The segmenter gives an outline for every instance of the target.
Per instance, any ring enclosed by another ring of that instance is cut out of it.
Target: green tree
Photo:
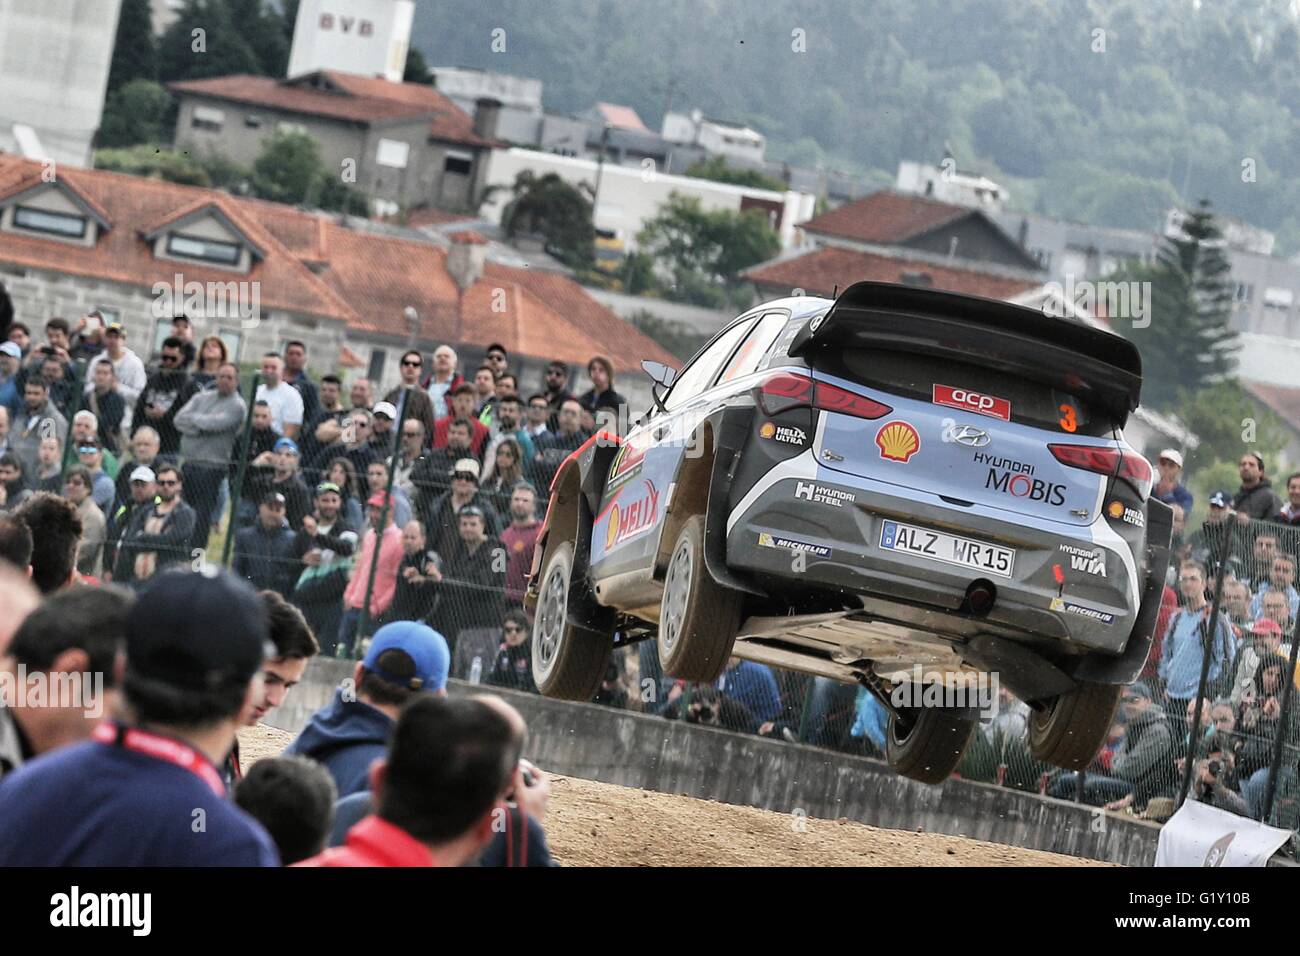
[[[110,94],[134,80],[156,80],[158,75],[158,57],[156,43],[152,27],[150,0],[123,0],[121,7],[108,80],[107,90]]]
[[[305,204],[314,201],[324,175],[324,169],[318,144],[310,135],[298,132],[276,133],[267,139],[254,163],[252,185],[254,193],[260,198],[294,204]]]
[[[1236,381],[1223,381],[1189,396],[1179,408],[1180,417],[1199,440],[1199,445],[1188,455],[1187,466],[1189,471],[1212,466],[1217,462],[1228,462],[1235,466],[1241,455],[1247,451],[1260,453],[1268,461],[1277,463],[1279,451],[1286,446],[1284,423],[1268,409],[1260,410]]]
[[[592,203],[582,192],[552,172],[539,177],[527,169],[518,174],[512,188],[513,198],[504,209],[502,221],[507,239],[522,233],[532,233],[543,237],[547,252],[574,268],[586,267],[593,261],[594,229],[592,223]]]
[[[158,83],[145,79],[134,79],[110,94],[106,101],[98,139],[100,148],[117,148],[135,145],[170,142],[175,114],[175,102],[169,93]]]
[[[261,74],[263,70],[259,57],[234,24],[226,0],[189,0],[177,19],[166,31],[159,42],[159,78],[165,82],[188,79],[208,78],[233,74]]]
[[[141,177],[160,179],[187,185],[209,187],[213,184],[206,170],[192,158],[182,153],[148,144],[141,144],[122,148],[101,148],[94,153],[95,167]]]
[[[433,83],[433,76],[420,50],[414,46],[410,46],[404,69],[403,81],[427,85]]]
[[[783,192],[787,188],[785,184],[756,170],[740,169],[729,166],[723,156],[712,156],[707,159],[694,163],[685,171],[685,175],[709,180],[754,188]]]
[[[1145,328],[1132,328],[1130,336],[1141,352],[1144,367],[1143,402],[1173,412],[1191,396],[1229,377],[1235,365],[1234,351],[1238,346],[1237,335],[1229,325],[1233,292],[1229,265],[1222,251],[1221,236],[1207,202],[1203,201],[1197,209],[1186,215],[1181,233],[1164,238],[1153,265],[1132,265],[1112,277],[1124,281],[1144,283],[1149,290],[1149,322]]]
[[[284,77],[288,61],[290,42],[286,37],[281,13],[267,4],[266,0],[224,0],[228,4],[230,21],[256,56],[260,67],[259,72],[267,76]]]
[[[660,208],[658,215],[646,223],[638,236],[638,247],[656,259],[674,278],[674,298],[720,308],[730,300],[726,286],[736,282],[741,271],[776,255],[780,248],[779,238],[762,211],[753,209],[738,213],[726,210],[704,210],[698,197],[687,197],[674,192]]]

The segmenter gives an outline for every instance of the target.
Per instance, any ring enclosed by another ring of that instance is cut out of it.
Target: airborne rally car
[[[1150,497],[1150,464],[1125,442],[1121,430],[1139,400],[1141,368],[1137,350],[1119,336],[999,301],[862,281],[834,300],[800,296],[760,305],[726,327],[680,371],[645,362],[655,384],[656,406],[621,440],[597,435],[565,461],[556,476],[528,587],[536,610],[532,667],[538,687],[549,696],[586,701],[594,696],[614,645],[654,638],[665,672],[691,681],[715,681],[732,656],[865,685],[890,711],[888,759],[899,773],[927,782],[941,782],[957,765],[979,717],[971,707],[901,706],[905,674],[990,675],[1031,706],[1030,745],[1034,757],[1066,768],[1084,767],[1105,740],[1121,691],[1146,662],[1168,558],[1171,509]]]

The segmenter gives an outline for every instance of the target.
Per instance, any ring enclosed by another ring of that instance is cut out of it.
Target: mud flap
[[[1141,604],[1133,629],[1123,652],[1115,657],[1093,655],[1082,659],[1072,674],[1076,679],[1108,684],[1126,684],[1135,681],[1145,665],[1153,643],[1155,625],[1158,617],[1169,562],[1172,531],[1172,508],[1154,498],[1147,501],[1147,575]]]
[[[731,406],[724,408],[715,432],[714,459],[708,494],[703,548],[706,568],[715,582],[730,589],[766,598],[767,593],[730,569],[726,562],[726,526],[730,508],[729,495],[740,453],[749,432],[754,410],[752,406]]]
[[[595,599],[589,578],[590,562],[590,550],[594,520],[594,512],[590,505],[586,494],[579,494],[577,501],[579,512],[577,524],[577,536],[574,542],[574,556],[567,604],[566,619],[571,626],[609,636],[613,630],[614,610],[598,604]]]

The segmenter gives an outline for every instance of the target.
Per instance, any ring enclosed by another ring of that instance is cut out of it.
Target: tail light
[[[1049,444],[1048,448],[1057,460],[1066,465],[1121,479],[1130,485],[1138,495],[1140,500],[1145,500],[1149,494],[1153,478],[1151,466],[1144,457],[1132,451],[1122,451],[1118,448],[1061,444]]]
[[[869,419],[878,419],[890,413],[892,408],[858,393],[827,383],[816,381],[807,376],[784,372],[771,375],[758,386],[758,399],[761,410],[769,416],[797,407],[809,405],[818,409]]]

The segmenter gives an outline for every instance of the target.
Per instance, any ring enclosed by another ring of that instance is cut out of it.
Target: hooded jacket
[[[1234,511],[1247,513],[1253,520],[1265,520],[1274,518],[1280,510],[1282,503],[1273,490],[1270,481],[1266,478],[1261,478],[1258,484],[1249,489],[1240,488],[1233,500]]]
[[[368,770],[375,759],[385,756],[395,722],[375,707],[358,700],[345,700],[340,689],[329,705],[313,714],[297,738],[286,748],[285,753],[300,754],[322,764],[334,780],[340,798],[369,789]]]

